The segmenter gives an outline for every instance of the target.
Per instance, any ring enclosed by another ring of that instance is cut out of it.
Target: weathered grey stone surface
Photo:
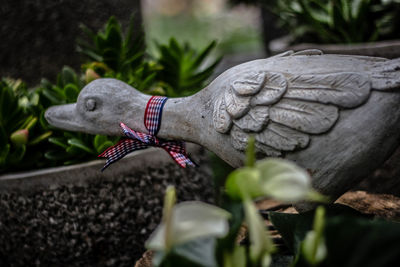
[[[170,99],[165,104],[162,123],[158,136],[167,139],[180,139],[201,144],[235,167],[243,165],[244,152],[249,134],[255,135],[259,157],[272,156],[280,156],[293,160],[312,173],[314,187],[324,193],[336,197],[340,195],[383,162],[397,146],[399,141],[397,134],[400,129],[400,113],[398,109],[400,102],[400,92],[395,92],[400,86],[400,59],[391,60],[370,57],[338,55],[324,55],[318,50],[308,50],[295,53],[291,51],[266,59],[257,60],[242,64],[226,71],[217,78],[206,88],[191,97]],[[80,95],[76,104],[50,108],[46,114],[46,119],[54,126],[70,130],[101,134],[118,135],[123,134],[118,125],[122,121],[135,130],[145,132],[143,121],[145,107],[150,96],[142,94],[120,81],[109,79],[101,79],[88,84]]]
[[[124,158],[117,162],[110,168],[103,172],[100,171],[104,164],[104,160],[100,159],[78,164],[67,166],[61,166],[31,171],[27,171],[16,173],[0,175],[0,193],[14,192],[18,192],[22,194],[28,194],[34,191],[53,189],[70,184],[85,186],[98,180],[103,180],[112,181],[117,177],[129,176],[139,173],[147,173],[149,168],[162,168],[172,163],[168,154],[161,150],[156,148],[150,148],[148,149],[135,151]],[[186,145],[189,156],[195,155],[194,162],[204,160],[205,156],[197,157],[204,154],[204,149],[197,145],[190,143]],[[207,178],[211,178],[211,171],[207,165],[199,167],[201,170],[197,169],[200,173],[207,174]],[[213,183],[210,180],[210,185]]]
[[[366,43],[346,44],[327,44],[307,43],[303,43],[291,45],[289,44],[293,41],[291,36],[287,35],[273,40],[272,39],[268,46],[271,53],[275,54],[280,53],[287,50],[302,50],[306,49],[317,48],[325,53],[336,54],[359,55],[381,57],[393,59],[394,58],[400,57],[400,40],[391,40],[371,42]]]

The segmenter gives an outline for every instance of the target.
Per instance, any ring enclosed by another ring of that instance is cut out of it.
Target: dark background
[[[68,65],[76,69],[80,68],[80,60],[79,55],[76,51],[76,39],[83,34],[79,26],[82,23],[95,30],[102,27],[110,16],[115,15],[125,28],[129,21],[130,16],[134,13],[137,27],[141,30],[142,19],[140,11],[140,0],[104,0],[100,1],[94,0],[0,0],[0,77],[21,78],[31,86],[36,85],[43,76],[53,81],[63,65]]]

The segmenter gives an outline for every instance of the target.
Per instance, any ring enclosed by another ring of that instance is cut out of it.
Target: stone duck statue
[[[250,134],[255,136],[258,158],[271,156],[288,158],[306,169],[312,174],[314,188],[323,193],[335,197],[339,196],[384,162],[399,144],[400,116],[400,84],[400,59],[391,60],[373,57],[342,55],[324,55],[320,50],[305,50],[296,53],[290,51],[265,59],[254,60],[234,67],[221,74],[205,88],[193,96],[169,99],[164,106],[161,125],[157,137],[170,140],[182,140],[197,143],[212,151],[235,168],[241,166],[244,160],[244,151]],[[144,111],[150,96],[141,93],[123,82],[113,79],[98,79],[87,85],[81,92],[76,103],[48,108],[46,118],[51,125],[67,130],[108,135],[123,135],[118,123],[123,122],[132,129],[141,132],[147,132],[143,124]]]

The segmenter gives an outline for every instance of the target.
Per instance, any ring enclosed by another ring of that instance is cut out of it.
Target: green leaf
[[[143,91],[151,87],[152,84],[154,83],[156,75],[157,75],[157,73],[153,73],[151,74],[142,81],[138,89],[138,90]]]
[[[24,156],[26,151],[26,147],[25,145],[21,145],[21,146],[16,147],[16,149],[12,152],[9,153],[9,163],[13,165],[18,163],[22,160]]]
[[[171,247],[204,237],[224,237],[228,232],[228,221],[230,214],[224,210],[215,206],[195,201],[189,201],[187,202],[182,202],[174,206],[172,213],[170,234],[171,242],[167,247],[165,236],[167,230],[165,221],[155,230],[146,243],[146,247],[149,249],[166,251],[168,247]],[[194,232],[193,229],[197,229]]]
[[[248,197],[252,198],[256,198],[263,195],[260,186],[260,172],[257,170],[249,167],[246,167],[235,170],[228,176],[225,186],[226,192],[231,198],[236,199],[244,199]]]
[[[135,30],[135,16],[132,14],[130,17],[129,24],[126,36],[124,42],[123,46],[124,46],[129,49],[130,47],[131,49],[132,44],[135,41],[137,42],[139,40],[134,40],[133,39],[133,34]]]
[[[154,255],[152,259],[152,266],[186,266],[201,267],[218,266],[215,257],[215,238],[211,238],[201,238],[191,241],[185,243],[180,245],[175,246],[168,254],[163,251],[155,251]]]
[[[185,259],[193,264],[198,266],[209,267],[217,267],[218,265],[215,256],[216,239],[212,237],[207,237],[203,238],[198,238],[191,241],[178,246],[174,247],[171,253],[175,255]],[[172,265],[175,266],[180,266],[178,265]]]
[[[107,141],[103,143],[98,147],[96,149],[97,153],[99,153],[99,154],[103,152],[108,148],[114,145],[114,143],[110,141]]]
[[[304,256],[308,263],[312,266],[317,266],[326,258],[327,254],[327,250],[324,238],[323,233],[325,226],[325,211],[323,207],[319,206],[316,210],[314,218],[313,229],[307,233],[305,238],[301,245],[301,252]]]
[[[96,151],[89,147],[80,140],[76,138],[70,138],[72,139],[68,139],[67,143],[73,146],[83,150],[90,154],[96,154]]]
[[[64,104],[67,102],[64,100],[64,96],[53,89],[50,89],[44,88],[42,92],[43,95],[49,100],[50,100],[51,104],[54,105]]]
[[[29,145],[31,145],[29,146],[35,145],[43,141],[44,141],[51,136],[53,132],[52,131],[48,131],[35,138],[27,144]]]
[[[274,159],[270,158],[270,159],[263,160],[256,163],[255,168],[261,172],[260,186],[263,194],[283,202],[288,202],[290,203],[298,201],[305,200],[311,191],[311,178],[307,172],[294,164],[294,163],[281,159]]]
[[[361,218],[355,218],[342,216],[332,218],[328,218],[326,222],[325,239],[328,252],[326,261],[331,266],[397,266],[400,259],[400,246],[398,246],[398,241],[400,237],[400,224],[381,220],[368,220]]]
[[[62,84],[63,85],[59,87],[64,87],[68,85],[69,84],[76,84],[78,83],[77,78],[77,76],[74,70],[71,68],[67,66],[64,66],[61,72],[60,76]]]
[[[203,51],[201,51],[199,55],[194,59],[190,65],[190,69],[198,69],[206,58],[215,47],[216,45],[216,41],[212,41],[209,45],[205,47]]]
[[[118,23],[107,28],[106,38],[107,44],[108,47],[116,51],[120,51],[122,46],[122,39],[120,27]]]
[[[103,145],[102,144],[108,140],[106,136],[102,135],[96,135],[93,140],[93,144],[97,151],[99,147]]]
[[[98,33],[96,36],[95,41],[94,39],[95,45],[97,48],[100,54],[102,54],[105,49],[107,49],[107,43],[105,38],[102,34]]]
[[[243,246],[238,246],[236,245],[233,250],[233,251],[229,253],[227,251],[224,255],[224,261],[223,266],[226,267],[246,267],[246,248]]]
[[[241,201],[233,201],[224,196],[224,200],[221,205],[221,207],[230,213],[231,217],[229,221],[230,229],[227,235],[223,238],[218,238],[218,255],[227,251],[231,251],[232,252],[236,244],[237,238],[243,224],[244,219],[244,215],[243,204]]]
[[[176,40],[176,39],[172,37],[169,42],[169,46],[171,50],[170,50],[175,56],[179,57],[181,56],[183,52],[180,46]]]
[[[48,80],[44,78],[42,78],[40,84],[41,87],[44,88],[51,89],[53,87],[52,83]]]
[[[400,224],[376,219],[372,220],[360,215],[360,213],[344,206],[330,205],[327,209],[327,215],[325,221],[324,239],[328,253],[325,259],[320,265],[325,266],[396,266],[399,260],[400,250],[398,243],[400,236]],[[312,228],[314,212],[310,212],[299,214],[278,214],[271,211],[270,216],[271,221],[282,236],[286,242],[288,232],[292,233],[292,237],[298,244],[307,237],[308,231]],[[294,266],[311,266],[300,256]],[[282,225],[287,229],[282,232]],[[281,220],[284,218],[291,218],[290,220]],[[285,221],[290,223],[284,224]],[[303,227],[300,227],[302,223]]]
[[[82,149],[78,148],[80,147],[70,145],[70,146],[65,149],[65,151],[69,154],[71,155],[69,156],[81,156],[82,154]],[[63,163],[66,164],[68,163]]]
[[[103,53],[103,59],[105,64],[113,70],[116,71],[120,70],[119,69],[119,60],[120,54],[119,56],[119,51],[115,50],[111,48],[106,48]]]
[[[252,201],[249,199],[244,202],[245,219],[248,227],[250,244],[250,258],[255,266],[260,265],[265,266],[269,266],[271,259],[271,254],[274,250],[272,240],[269,236],[265,226],[264,220],[262,218],[259,214],[257,209]]]
[[[10,144],[6,144],[5,146],[0,147],[0,166],[3,166],[7,164],[7,160],[9,155],[10,149]]]
[[[40,126],[44,129],[48,129],[50,125],[48,124],[47,119],[46,121],[44,114],[45,116],[45,110],[42,110],[40,114],[39,120]]]
[[[246,150],[246,161],[245,166],[250,167],[254,167],[255,161],[256,161],[255,154],[255,140],[254,136],[251,135],[248,140],[248,142]]]
[[[48,140],[49,142],[61,147],[65,149],[68,147],[67,140],[67,139],[60,137],[50,137]]]
[[[74,159],[70,160],[64,161],[63,165],[69,165],[81,163],[83,161],[80,159]]]
[[[312,228],[314,218],[315,210],[310,211],[299,214],[293,214],[277,212],[272,211],[268,213],[269,218],[274,226],[278,231],[281,235],[285,243],[290,250],[294,253],[298,252],[300,248],[300,243],[305,237],[308,231],[310,231]],[[327,218],[336,216],[341,215],[354,218],[355,217],[359,217],[366,216],[359,212],[347,206],[339,204],[332,204],[328,205],[325,205],[326,215],[327,213]]]
[[[173,238],[173,222],[174,210],[174,206],[176,202],[176,192],[174,187],[172,186],[168,186],[166,190],[165,198],[164,199],[163,214],[162,221],[164,225],[165,230],[163,235],[164,239],[163,245],[165,246],[164,252],[165,251],[166,252],[170,251],[174,244]]]
[[[38,120],[36,116],[35,118],[33,115],[30,115],[25,121],[23,125],[22,124],[21,129],[25,129],[29,130],[33,128],[36,124]]]
[[[82,48],[78,51],[81,53],[87,56],[91,59],[95,61],[103,62],[104,61],[103,57],[94,51],[89,49],[84,49]]]
[[[70,103],[76,102],[78,96],[80,91],[76,85],[74,84],[67,84],[64,89],[65,90],[65,94],[67,102]]]
[[[49,151],[44,154],[44,155],[46,159],[53,161],[62,161],[68,158],[69,157],[67,153],[64,151]]]
[[[88,37],[93,40],[94,40],[94,39],[96,35],[92,30],[85,25],[84,24],[80,24],[79,27],[86,35]]]
[[[32,106],[38,106],[40,103],[39,104],[40,98],[39,92],[38,94],[37,91],[35,91],[33,92],[32,93],[30,97],[30,98],[29,102],[30,101],[29,105]]]

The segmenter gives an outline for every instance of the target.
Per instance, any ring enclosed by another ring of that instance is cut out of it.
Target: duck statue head
[[[49,123],[56,127],[72,131],[77,131],[95,134],[100,134],[114,136],[121,135],[121,131],[118,123],[124,121],[135,129],[144,131],[143,120],[139,121],[137,118],[143,117],[144,113],[143,105],[144,107],[150,97],[141,93],[123,82],[113,79],[100,79],[89,83],[80,93],[76,103],[52,107],[48,109],[45,115]]]
[[[305,168],[312,174],[313,186],[322,193],[335,197],[339,196],[383,163],[399,144],[400,120],[400,59],[391,60],[373,57],[342,55],[325,55],[319,50],[306,50],[295,53],[291,51],[269,58],[252,61],[234,67],[221,74],[205,88],[193,96],[167,99],[163,109],[161,124],[156,137],[168,140],[181,140],[197,143],[214,152],[232,166],[239,167],[244,163],[244,153],[249,135],[256,137],[257,158],[270,157],[283,157],[293,161]],[[113,79],[98,79],[88,84],[81,92],[75,104],[50,107],[44,115],[51,125],[65,130],[86,132],[93,134],[124,135],[119,125],[121,121],[136,132],[147,132],[143,122],[146,105],[151,96],[143,94],[123,82]]]

